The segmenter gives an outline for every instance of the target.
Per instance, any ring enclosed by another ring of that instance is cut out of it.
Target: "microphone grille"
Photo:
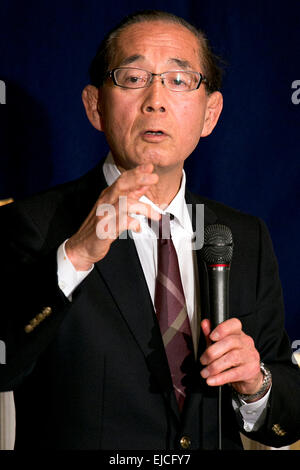
[[[231,230],[227,226],[219,224],[214,224],[206,226],[204,233],[203,258],[205,262],[215,264],[230,263],[232,258],[233,250],[233,240]]]

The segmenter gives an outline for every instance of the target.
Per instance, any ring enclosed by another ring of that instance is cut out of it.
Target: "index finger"
[[[121,195],[128,195],[157,183],[159,178],[157,174],[153,172],[154,168],[153,164],[149,163],[151,164],[140,165],[134,169],[128,170],[121,174],[114,184],[113,187],[114,192],[117,197]]]

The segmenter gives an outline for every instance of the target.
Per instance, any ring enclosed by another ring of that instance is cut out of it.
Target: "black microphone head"
[[[202,253],[203,258],[206,263],[215,264],[230,263],[232,258],[233,250],[233,240],[231,230],[227,226],[218,224],[207,225],[204,231],[204,243]]]

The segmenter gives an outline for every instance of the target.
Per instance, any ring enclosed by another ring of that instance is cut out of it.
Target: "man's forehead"
[[[190,31],[185,27],[179,24],[164,22],[143,22],[127,26],[116,38],[114,58],[118,61],[118,65],[129,65],[138,62],[146,62],[149,58],[149,54],[164,55],[164,62],[171,64],[176,65],[185,69],[195,67],[195,61],[199,64],[200,50],[200,46],[198,38]]]
[[[137,62],[141,63],[146,62],[147,62],[147,56],[140,54],[134,54],[127,57],[126,57],[120,61],[119,66],[122,66],[131,65]],[[176,66],[181,68],[182,69],[190,69],[192,68],[192,64],[188,60],[177,57],[168,57],[170,58],[166,59],[166,64]]]

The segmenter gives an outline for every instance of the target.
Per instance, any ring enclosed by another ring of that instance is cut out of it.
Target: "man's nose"
[[[166,89],[163,83],[161,77],[153,77],[153,80],[149,87],[145,89],[145,96],[142,107],[142,111],[148,113],[155,112],[159,112],[163,113],[167,111],[166,104],[166,100],[165,93]]]

